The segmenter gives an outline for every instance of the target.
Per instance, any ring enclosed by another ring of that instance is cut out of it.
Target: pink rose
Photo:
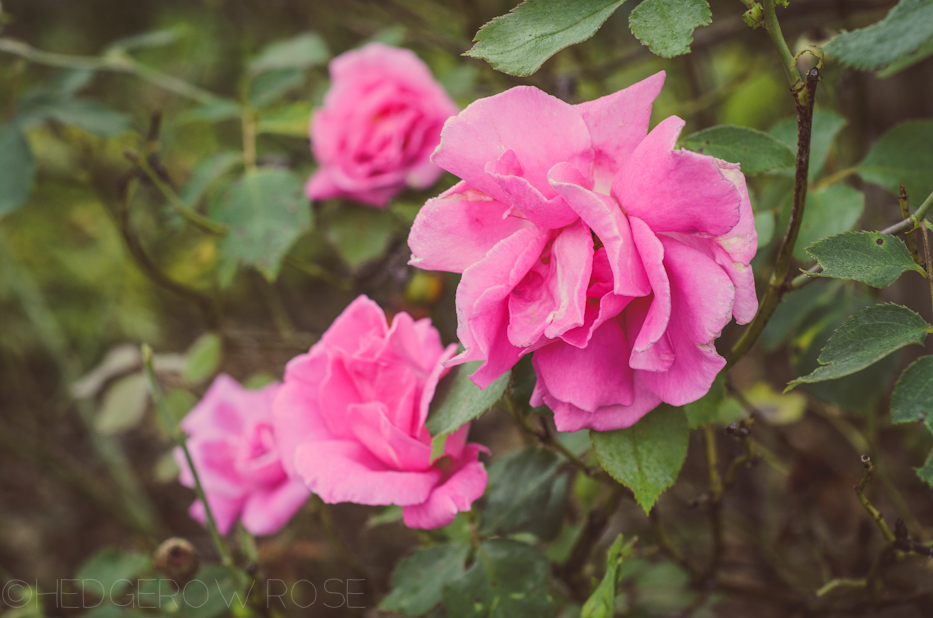
[[[181,426],[188,436],[187,445],[220,532],[224,535],[238,517],[250,533],[258,535],[272,534],[283,527],[309,497],[309,491],[301,484],[290,480],[284,471],[274,439],[272,421],[272,401],[280,385],[272,384],[260,390],[246,390],[229,376],[221,374],[215,380],[202,399],[182,421]],[[179,481],[186,486],[194,488],[194,479],[181,448],[177,448],[174,453],[181,470]],[[198,500],[191,506],[191,516],[203,524],[206,518],[203,504]]]
[[[313,150],[320,166],[306,185],[306,193],[312,200],[345,197],[382,208],[405,187],[426,188],[438,179],[442,171],[430,161],[430,155],[438,144],[443,123],[459,109],[432,76],[427,66],[410,50],[391,47],[380,43],[371,43],[361,48],[347,52],[333,59],[330,64],[332,84],[324,99],[324,107],[315,111],[311,125]]]
[[[474,103],[446,123],[434,162],[464,180],[443,194],[425,203],[408,237],[414,266],[463,273],[457,293],[458,335],[466,350],[452,362],[484,361],[472,378],[483,389],[530,352],[538,379],[531,403],[551,407],[559,430],[627,428],[663,401],[678,406],[703,396],[724,364],[713,343],[733,314],[739,322],[749,322],[758,308],[750,262],[756,251],[757,238],[744,178],[736,165],[673,147],[685,122],[672,116],[647,133],[651,106],[665,81],[663,72],[625,89],[594,101],[571,106],[532,87],[518,87]]]
[[[438,380],[446,371],[441,363],[454,355],[456,344],[444,348],[429,319],[415,321],[406,313],[397,314],[389,327],[382,309],[366,296],[360,296],[341,314],[308,353],[295,358],[286,366],[285,381],[274,402],[275,431],[285,466],[291,476],[301,478],[325,503],[350,502],[372,505],[401,505],[406,525],[413,528],[434,528],[450,524],[458,511],[466,511],[484,492],[488,476],[477,455],[488,450],[477,444],[466,444],[468,423],[447,438],[444,456],[431,463],[431,438],[424,424]]]

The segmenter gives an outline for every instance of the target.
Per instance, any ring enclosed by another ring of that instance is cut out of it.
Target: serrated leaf
[[[834,379],[849,375],[865,368],[907,345],[922,345],[931,327],[919,315],[907,308],[896,304],[880,304],[868,308],[852,316],[842,324],[830,338],[817,360],[821,365],[810,374],[789,382],[785,392],[802,383],[811,383]]]
[[[656,55],[669,58],[689,53],[695,28],[711,24],[711,12],[707,0],[643,0],[630,14],[629,25],[633,34]]]
[[[394,233],[395,223],[391,214],[383,210],[379,210],[368,207],[341,205],[340,209],[328,218],[326,238],[333,244],[344,261],[353,269],[359,268],[363,264],[380,256],[384,253]]]
[[[95,427],[97,431],[105,435],[111,435],[123,432],[133,428],[141,421],[146,411],[149,398],[149,386],[145,375],[141,373],[135,373],[119,379],[105,392],[101,410],[95,419]]]
[[[443,592],[443,601],[450,618],[552,618],[554,610],[549,590],[550,582],[550,568],[546,558],[536,547],[515,541],[503,539],[494,539],[481,542],[472,566],[464,575],[446,585]]]
[[[273,43],[264,48],[249,64],[249,70],[254,74],[266,71],[286,68],[305,69],[322,65],[331,57],[327,44],[321,36],[312,32],[307,32],[290,39]]]
[[[391,591],[379,605],[380,609],[396,612],[405,616],[419,616],[426,613],[441,602],[444,586],[462,576],[469,551],[469,545],[453,544],[445,544],[415,550],[413,554],[400,560],[393,571],[391,578]]]
[[[202,382],[215,374],[220,365],[222,354],[222,339],[218,333],[209,332],[201,335],[186,351],[187,361],[182,377],[187,381],[194,384]]]
[[[694,429],[715,421],[719,419],[719,407],[726,395],[725,382],[725,375],[722,373],[716,377],[708,393],[698,400],[683,406],[686,415],[688,420],[689,428]]]
[[[313,226],[312,212],[303,191],[303,183],[288,170],[261,168],[249,171],[213,200],[210,211],[211,218],[229,226],[228,232],[219,245],[222,261],[229,265],[242,264],[253,265],[271,282],[277,277],[282,261],[296,239]]]
[[[817,190],[808,192],[804,214],[793,255],[803,262],[811,259],[806,251],[806,247],[821,238],[850,230],[855,226],[864,212],[865,198],[861,191],[844,184],[835,184]]]
[[[76,577],[83,580],[94,580],[100,583],[105,593],[99,595],[95,593],[101,588],[88,583],[87,590],[100,598],[110,598],[126,589],[136,577],[148,569],[150,561],[146,555],[133,552],[122,552],[114,548],[108,548],[99,552],[86,561],[78,570]]]
[[[925,356],[916,360],[904,370],[897,380],[891,399],[891,419],[893,423],[902,423],[924,421],[933,429],[933,356]]]
[[[893,63],[876,73],[877,77],[884,78],[892,76],[920,62],[933,55],[933,37],[910,54],[903,56]]]
[[[897,237],[864,231],[865,232],[848,232],[817,241],[806,248],[807,253],[818,260],[823,269],[819,276],[825,277],[856,280],[877,288],[884,288],[897,280],[902,273],[911,270],[925,275],[925,271],[914,262],[906,245]]]
[[[647,514],[662,492],[674,483],[685,460],[689,436],[689,427],[686,415],[682,409],[663,404],[635,423],[632,427],[608,432],[591,431],[590,436],[601,464],[615,479],[633,491],[639,503]]]
[[[716,157],[731,162],[740,164],[742,173],[755,174],[765,171],[782,168],[792,168],[795,164],[795,153],[785,143],[771,135],[751,128],[727,125],[708,128],[681,139],[682,146],[691,151]]]
[[[32,151],[22,132],[11,124],[0,126],[0,218],[20,208],[28,200],[32,190],[36,173],[36,165]]]
[[[486,505],[480,520],[480,530],[489,534],[505,534],[523,530],[543,516],[551,500],[560,462],[559,457],[551,451],[534,447],[530,447],[499,460],[491,466],[489,475],[496,480],[491,481]],[[565,499],[567,486],[562,488]]]
[[[900,123],[884,134],[858,166],[858,173],[864,180],[881,185],[897,196],[900,184],[904,184],[913,205],[917,207],[933,190],[933,176],[930,172],[933,166],[933,120],[917,120]]]
[[[509,14],[495,18],[481,28],[474,39],[475,45],[463,55],[484,59],[495,69],[515,76],[527,76],[537,71],[546,60],[562,49],[590,38],[625,0],[527,0],[514,8]]]
[[[861,69],[875,69],[883,67],[916,50],[933,37],[933,0],[901,0],[881,21],[864,28],[840,34],[825,47],[825,51],[847,65]]]
[[[209,187],[243,161],[243,157],[241,153],[233,151],[224,151],[211,156],[203,160],[194,168],[189,179],[179,191],[179,198],[190,207],[194,208],[205,194]]]
[[[453,376],[449,376],[439,387],[432,402],[431,411],[426,424],[432,437],[432,460],[442,454],[447,435],[455,431],[465,424],[480,416],[493,406],[502,396],[509,383],[510,373],[506,373],[484,389],[479,389],[468,376],[476,371],[481,362],[477,361],[457,366]]]
[[[820,175],[838,133],[846,124],[846,120],[834,112],[827,110],[816,109],[813,114],[811,132],[809,171],[808,176],[811,181]],[[776,123],[768,133],[785,143],[792,151],[796,153],[798,127],[796,117],[787,117]]]

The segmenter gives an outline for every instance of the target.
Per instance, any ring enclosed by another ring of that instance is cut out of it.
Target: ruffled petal
[[[658,124],[638,146],[619,171],[612,182],[612,194],[630,217],[637,217],[647,223],[653,232],[697,232],[716,236],[726,234],[739,223],[741,198],[735,184],[726,178],[713,158],[688,151],[673,149],[685,121],[673,116]]]
[[[490,249],[500,241],[521,229],[532,225],[528,220],[513,216],[505,216],[511,205],[495,200],[482,192],[471,188],[465,182],[461,182],[439,196],[428,201],[420,210],[414,222],[408,238],[408,245],[412,252],[411,265],[428,270],[437,270],[461,273],[469,267],[484,258]]]
[[[643,322],[637,330],[628,332],[637,332],[632,348],[633,354],[644,352],[656,343],[666,332],[671,315],[671,296],[669,279],[663,263],[664,247],[661,241],[642,220],[630,216],[629,221],[632,230],[634,242],[637,248],[649,280],[652,292],[651,302]]]
[[[309,498],[310,492],[302,483],[290,481],[281,484],[275,488],[256,491],[250,494],[244,505],[241,520],[245,529],[253,535],[264,535],[277,533],[284,526]]]
[[[359,442],[374,456],[388,468],[396,470],[413,471],[424,471],[430,467],[431,446],[429,442],[425,443],[392,424],[386,414],[386,404],[377,401],[363,404],[350,405],[347,410],[350,429]]]
[[[488,452],[486,448],[476,444],[469,444],[464,454],[464,463],[460,463],[459,468],[442,484],[433,490],[428,500],[422,504],[406,506],[403,510],[403,520],[408,527],[419,529],[431,529],[446,526],[452,522],[458,512],[469,511],[473,502],[482,496],[487,485],[488,477],[484,465],[476,460],[479,452]]]

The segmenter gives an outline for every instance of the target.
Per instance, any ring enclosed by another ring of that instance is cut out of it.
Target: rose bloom
[[[426,188],[438,179],[442,171],[430,161],[430,156],[439,142],[441,128],[447,119],[458,112],[458,108],[432,76],[427,66],[410,50],[391,47],[380,43],[371,43],[361,48],[347,52],[333,59],[330,64],[332,84],[324,99],[324,107],[314,111],[310,129],[313,151],[320,167],[306,185],[306,194],[313,200],[342,197],[381,207],[405,187]]]
[[[410,233],[411,263],[422,268],[463,273],[457,292],[458,335],[466,350],[452,362],[484,361],[472,378],[483,389],[529,352],[538,378],[531,404],[550,406],[560,430],[627,428],[663,401],[679,407],[703,396],[725,363],[713,343],[733,315],[741,324],[750,321],[758,308],[750,262],[756,251],[757,238],[745,180],[737,165],[673,147],[685,122],[672,116],[647,133],[651,107],[665,80],[662,72],[619,92],[580,105],[570,105],[533,87],[518,87],[474,103],[446,123],[433,162],[464,180],[422,207]]]
[[[406,313],[396,314],[390,326],[378,305],[363,295],[350,304],[308,353],[295,358],[286,366],[285,381],[274,402],[275,432],[288,474],[301,480],[326,503],[351,502],[370,505],[401,505],[405,524],[413,528],[434,528],[450,524],[458,511],[466,511],[484,492],[488,476],[478,456],[486,447],[466,443],[468,423],[447,438],[444,456],[431,463],[431,437],[424,423],[439,379],[446,371],[442,363],[454,356],[456,344],[444,348],[429,319],[415,321]]]
[[[271,384],[259,390],[245,389],[229,376],[221,374],[214,381],[202,399],[182,421],[181,426],[188,436],[187,445],[220,533],[224,535],[239,517],[246,531],[258,535],[272,534],[283,527],[309,497],[308,488],[289,479],[283,468],[273,434],[272,417],[272,402],[280,384]],[[182,449],[176,448],[174,454],[181,471],[179,480],[184,486],[195,487],[194,479]],[[190,509],[191,516],[203,524],[206,519],[204,505],[197,499]]]

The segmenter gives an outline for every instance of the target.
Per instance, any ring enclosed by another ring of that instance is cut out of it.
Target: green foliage
[[[537,548],[517,541],[502,539],[492,539],[481,542],[472,565],[463,576],[447,584],[443,592],[443,601],[450,618],[551,618],[553,614],[553,604],[550,593],[550,571],[547,559]]]
[[[896,195],[899,195],[899,185],[904,184],[908,194],[916,206],[933,192],[933,176],[930,172],[933,167],[933,120],[906,121],[894,127],[884,134],[858,166],[858,173],[864,180],[881,185]]]
[[[625,0],[525,0],[508,14],[494,19],[481,28],[474,39],[476,43],[465,55],[486,60],[495,69],[515,76],[527,76],[537,71],[546,60],[562,49],[592,37],[613,12],[622,4]]]
[[[427,426],[432,436],[432,459],[442,455],[447,435],[457,430],[464,424],[480,416],[493,406],[502,396],[509,383],[510,373],[506,373],[483,390],[479,389],[469,377],[481,363],[477,361],[457,366],[441,383],[432,402],[432,408],[427,422]]]
[[[616,591],[620,582],[620,576],[619,569],[625,557],[629,555],[637,538],[623,545],[623,537],[620,533],[606,554],[606,571],[600,583],[583,606],[581,613],[581,618],[612,618],[615,614],[615,601]]]
[[[452,543],[418,549],[411,555],[400,560],[393,571],[391,579],[391,591],[380,604],[381,609],[396,612],[405,616],[419,616],[426,613],[441,602],[444,586],[462,576],[470,546]]]
[[[786,391],[801,383],[811,383],[839,378],[862,370],[901,348],[910,345],[922,345],[931,327],[919,315],[907,308],[896,304],[880,304],[868,308],[847,319],[827,342],[818,359],[821,365],[810,374],[796,379],[788,384]]]
[[[853,228],[861,217],[865,204],[864,195],[858,190],[843,184],[835,184],[808,192],[803,220],[794,249],[794,257],[802,261],[807,261],[811,259],[806,250],[807,246],[821,238],[847,231]]]
[[[395,231],[395,223],[390,213],[369,207],[341,204],[337,210],[327,217],[327,238],[333,244],[344,261],[353,269],[357,269],[365,263],[375,259],[384,254]]]
[[[891,398],[891,419],[893,423],[902,423],[922,421],[933,427],[933,356],[925,356],[918,359],[905,369],[898,379]]]
[[[845,64],[860,69],[877,69],[889,65],[916,50],[933,38],[933,0],[901,0],[884,19],[868,27],[840,34],[826,46],[825,51]]]
[[[188,181],[184,184],[179,192],[179,196],[184,203],[192,208],[196,207],[201,199],[213,185],[243,161],[242,153],[233,151],[224,151],[203,159],[194,169]]]
[[[194,384],[198,384],[213,376],[219,367],[222,357],[222,339],[218,333],[208,332],[200,336],[188,349],[186,353],[187,358],[183,374],[185,380]]]
[[[258,127],[258,133],[285,135],[303,139],[307,139],[309,132],[309,120],[312,114],[312,105],[306,101],[299,101],[263,110]]]
[[[644,0],[630,13],[629,24],[633,34],[656,55],[669,58],[689,53],[694,31],[697,27],[705,26],[711,23],[711,12],[707,0]]]
[[[688,420],[689,428],[694,429],[715,421],[719,420],[719,407],[726,395],[725,381],[725,375],[722,373],[716,377],[708,393],[698,400],[692,403],[686,404],[683,408]]]
[[[519,452],[511,454],[497,461],[490,469],[490,486],[487,502],[480,521],[480,531],[490,534],[504,534],[521,531],[531,531],[544,540],[551,540],[558,534],[563,518],[569,486],[565,475],[558,478],[559,457],[551,451],[534,447],[530,447]]]
[[[286,94],[304,84],[305,76],[301,70],[293,68],[283,68],[264,72],[258,75],[249,82],[248,97],[251,105],[256,108],[262,108],[279,100]]]
[[[911,270],[925,275],[925,271],[915,263],[903,241],[893,236],[887,236],[877,232],[848,232],[817,241],[806,248],[807,253],[818,260],[823,270],[818,276],[845,279],[853,279],[877,288],[883,288],[897,280],[902,273]]]
[[[146,555],[132,552],[122,552],[114,548],[108,548],[99,552],[87,560],[79,569],[77,573],[77,579],[92,580],[99,582],[102,588],[102,593],[98,594],[96,585],[88,584],[87,590],[99,598],[109,598],[127,589],[133,580],[149,568],[149,559]]]
[[[145,413],[149,399],[149,388],[145,374],[138,372],[120,378],[109,387],[105,393],[101,409],[95,420],[95,427],[101,434],[110,435],[124,432],[138,425]]]
[[[794,151],[778,139],[766,133],[745,127],[728,125],[712,127],[692,134],[682,140],[682,146],[692,151],[712,156],[741,165],[742,173],[753,174],[776,169],[793,167],[795,163]]]
[[[248,171],[212,201],[210,212],[211,218],[230,227],[220,244],[222,276],[222,283],[229,283],[238,264],[254,265],[270,282],[276,279],[283,259],[295,240],[313,227],[313,218],[300,180],[288,170],[261,168]]]
[[[15,126],[11,124],[0,125],[0,218],[16,210],[26,203],[31,193],[36,173],[36,165],[33,154],[23,133]]]
[[[590,432],[591,439],[602,466],[618,481],[633,491],[639,503],[647,514],[662,492],[674,483],[685,460],[689,436],[689,425],[683,409],[662,404],[629,428],[606,432]]]
[[[264,48],[256,58],[249,63],[248,67],[251,72],[256,74],[271,70],[288,69],[306,69],[322,65],[327,62],[330,57],[328,46],[321,36],[313,32],[306,32],[288,40],[275,42]]]

